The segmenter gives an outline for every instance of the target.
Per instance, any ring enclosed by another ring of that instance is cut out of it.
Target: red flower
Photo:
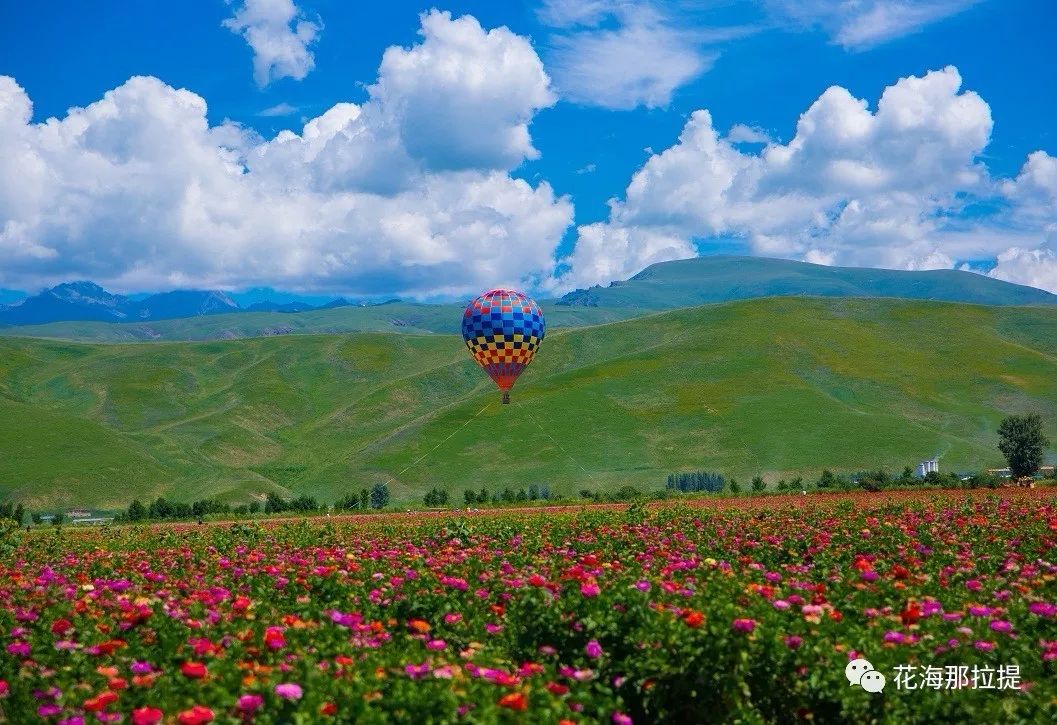
[[[537,587],[542,587],[547,583],[545,578],[541,575],[537,573],[533,573],[528,579],[528,583],[532,586]]]
[[[203,663],[193,662],[186,662],[181,665],[181,671],[184,676],[193,679],[201,679],[206,677],[208,673],[206,667]]]
[[[72,623],[68,620],[64,618],[60,618],[51,625],[51,633],[57,636],[60,636],[73,629]]]
[[[214,713],[209,708],[199,705],[195,705],[192,709],[181,712],[176,719],[180,725],[205,725],[213,721],[214,717]]]
[[[282,649],[286,644],[285,638],[282,629],[277,627],[268,627],[265,632],[264,639],[266,645],[272,649]]]
[[[101,711],[111,704],[118,700],[118,695],[111,691],[106,691],[96,696],[85,701],[83,705],[84,709],[89,712],[97,712]]]
[[[685,623],[691,628],[696,629],[702,626],[705,618],[702,612],[696,611],[689,611],[683,618]]]
[[[569,690],[569,687],[563,684],[555,682],[550,682],[546,684],[546,689],[554,695],[559,696],[566,694]]]
[[[147,706],[132,710],[132,721],[133,725],[155,725],[161,721],[163,717],[163,713],[160,709]]]
[[[917,623],[921,616],[921,608],[915,601],[911,600],[907,605],[901,614],[901,619],[904,625],[907,626]]]
[[[335,703],[331,702],[328,702],[323,704],[320,708],[320,714],[328,716],[334,716],[337,712],[337,707]]]
[[[501,697],[498,702],[501,707],[505,707],[517,711],[524,711],[527,707],[527,700],[524,694],[520,692],[512,692]]]

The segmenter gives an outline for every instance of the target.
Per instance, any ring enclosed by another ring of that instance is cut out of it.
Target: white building
[[[938,472],[938,459],[930,459],[922,462],[918,465],[917,472],[917,476],[920,478],[924,478],[929,472]]]

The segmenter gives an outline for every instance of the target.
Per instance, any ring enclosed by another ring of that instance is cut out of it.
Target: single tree
[[[1041,417],[1036,414],[1007,416],[1002,422],[998,431],[1000,439],[998,446],[1007,461],[1013,480],[1025,477],[1032,477],[1038,472],[1041,465],[1044,451],[1049,442],[1043,433]]]
[[[389,486],[385,483],[379,482],[374,485],[370,493],[370,506],[375,509],[383,509],[389,504],[390,496]]]
[[[839,483],[837,477],[830,471],[828,469],[824,469],[817,483],[817,488],[835,488]]]
[[[729,489],[730,493],[734,494],[738,494],[740,491],[740,486],[735,478],[731,478],[729,484]]]
[[[756,475],[751,482],[751,487],[754,492],[761,492],[765,490],[766,486],[764,481],[761,476]]]
[[[128,508],[127,515],[128,520],[134,522],[141,521],[147,518],[148,510],[139,499],[134,499],[130,504]]]

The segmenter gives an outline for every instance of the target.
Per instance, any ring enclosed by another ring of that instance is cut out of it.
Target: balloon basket
[[[502,404],[510,404],[510,397],[509,392],[504,391],[502,395]]]

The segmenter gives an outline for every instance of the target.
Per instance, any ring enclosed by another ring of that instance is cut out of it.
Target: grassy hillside
[[[1032,410],[1044,414],[1051,440],[1057,436],[1057,310],[884,300],[781,298],[703,306],[598,326],[554,331],[513,392],[515,404],[502,407],[492,383],[471,363],[457,336],[366,333],[349,335],[272,337],[219,342],[95,345],[17,338],[0,338],[0,495],[42,507],[61,502],[113,507],[163,492],[185,500],[217,494],[233,500],[272,490],[314,494],[325,501],[379,480],[390,480],[395,500],[414,498],[437,484],[460,496],[465,486],[499,488],[547,481],[558,492],[624,485],[657,486],[671,470],[710,469],[738,476],[811,474],[824,467],[845,470],[883,466],[895,471],[938,452],[943,469],[971,469],[999,462],[993,433],[1002,414]]]

